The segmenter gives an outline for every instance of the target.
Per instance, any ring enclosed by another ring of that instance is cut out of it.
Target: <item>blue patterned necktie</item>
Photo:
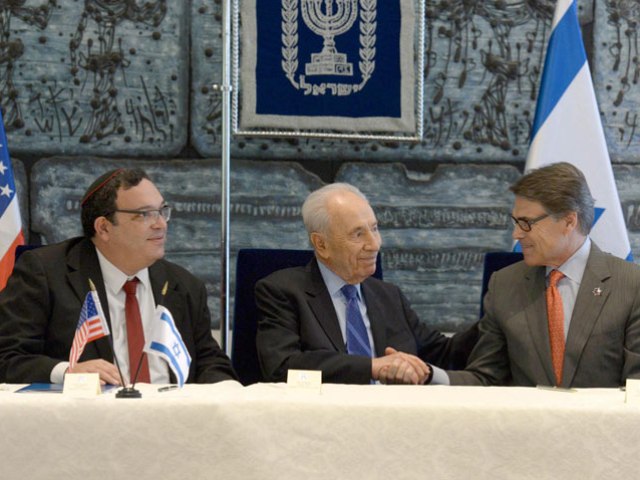
[[[371,358],[371,348],[366,327],[359,308],[357,294],[357,290],[355,286],[347,284],[342,287],[341,291],[347,300],[346,311],[346,323],[347,351],[349,354],[366,356]]]

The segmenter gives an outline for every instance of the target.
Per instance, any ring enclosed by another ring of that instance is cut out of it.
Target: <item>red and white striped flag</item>
[[[18,200],[16,193],[13,171],[9,155],[4,127],[1,114],[0,115],[0,290],[4,289],[8,279],[12,272],[15,260],[15,251],[17,246],[24,243]]]
[[[96,291],[92,290],[88,292],[82,307],[79,319],[69,357],[69,370],[72,372],[86,345],[87,344],[109,334],[110,332]]]

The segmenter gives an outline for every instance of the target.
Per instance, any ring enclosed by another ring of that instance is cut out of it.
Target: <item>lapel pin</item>
[[[599,287],[595,287],[592,292],[594,296],[601,296],[602,294],[602,289]]]

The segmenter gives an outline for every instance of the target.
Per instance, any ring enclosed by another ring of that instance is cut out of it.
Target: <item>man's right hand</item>
[[[385,356],[372,359],[372,378],[386,384],[411,384],[420,385],[424,383],[429,376],[430,372],[429,366],[419,358],[413,355],[398,351],[388,346],[385,350]]]
[[[98,373],[102,385],[106,384],[119,385],[121,384],[118,371],[115,365],[102,359],[95,359],[77,363],[73,370],[69,369],[67,373]]]

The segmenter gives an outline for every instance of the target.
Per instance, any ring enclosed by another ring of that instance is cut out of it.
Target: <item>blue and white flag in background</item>
[[[144,346],[144,351],[150,354],[158,355],[165,360],[175,375],[179,386],[182,387],[187,379],[191,362],[191,358],[187,349],[175,325],[174,319],[168,309],[161,305],[158,305],[155,312],[153,326]]]
[[[578,19],[576,0],[558,0],[555,11],[543,72],[525,171],[541,167],[551,163],[566,161],[578,167],[584,174],[595,202],[595,220],[590,236],[601,249],[624,259],[633,260],[630,245],[607,148]]]

